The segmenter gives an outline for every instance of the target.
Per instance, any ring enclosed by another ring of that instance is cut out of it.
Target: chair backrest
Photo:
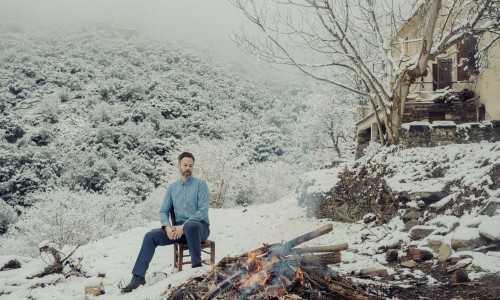
[[[173,204],[170,210],[170,215],[171,225],[174,226],[175,226],[175,214]]]

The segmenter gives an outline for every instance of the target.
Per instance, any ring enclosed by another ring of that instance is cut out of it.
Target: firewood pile
[[[187,282],[171,290],[165,292],[170,300],[199,299],[205,300],[216,299],[349,299],[355,300],[380,298],[367,294],[361,290],[349,279],[338,275],[334,270],[330,269],[327,265],[341,262],[341,250],[347,250],[347,244],[329,246],[294,248],[298,245],[332,231],[332,225],[326,225],[320,228],[285,243],[267,245],[236,257],[227,257],[222,260],[203,276],[192,278]]]

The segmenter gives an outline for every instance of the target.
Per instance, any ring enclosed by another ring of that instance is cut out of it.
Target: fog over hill
[[[183,45],[192,49],[198,49],[214,59],[219,63],[225,63],[233,69],[256,73],[257,77],[289,82],[305,79],[301,76],[297,76],[295,70],[288,68],[286,73],[277,71],[266,63],[260,62],[257,58],[242,52],[231,39],[231,35],[243,27],[254,35],[258,33],[245,18],[242,12],[235,8],[229,1],[221,0],[197,0],[175,1],[152,0],[146,3],[129,0],[81,1],[62,0],[44,1],[29,0],[23,1],[5,0],[0,2],[0,23],[6,24],[27,30],[44,28],[50,30],[55,28],[73,30],[86,26],[100,24],[122,30],[136,31],[139,35],[158,40],[164,40],[176,45]]]

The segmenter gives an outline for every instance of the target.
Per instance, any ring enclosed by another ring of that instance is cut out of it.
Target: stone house
[[[487,67],[478,66],[476,60],[476,54],[483,46],[490,43],[494,37],[487,33],[479,42],[473,35],[454,44],[447,52],[428,64],[428,74],[413,84],[405,106],[401,131],[401,142],[409,146],[432,146],[453,143],[462,143],[476,141],[483,139],[490,140],[499,140],[500,114],[500,97],[497,87],[500,83],[500,47],[498,40],[487,56]],[[424,29],[423,12],[423,6],[420,6],[406,23],[400,27],[390,41],[392,46],[392,55],[396,63],[403,68],[419,51]],[[378,143],[378,132],[374,115],[368,107],[359,107],[357,113],[358,121],[356,125],[358,146],[358,156],[370,141]],[[438,20],[437,30],[446,28],[442,20]],[[453,0],[443,0],[443,8]]]

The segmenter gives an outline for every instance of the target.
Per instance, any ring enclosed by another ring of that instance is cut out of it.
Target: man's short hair
[[[193,159],[193,163],[195,160],[194,155],[192,153],[188,152],[182,152],[178,157],[178,162],[180,163],[183,158],[188,157]]]

